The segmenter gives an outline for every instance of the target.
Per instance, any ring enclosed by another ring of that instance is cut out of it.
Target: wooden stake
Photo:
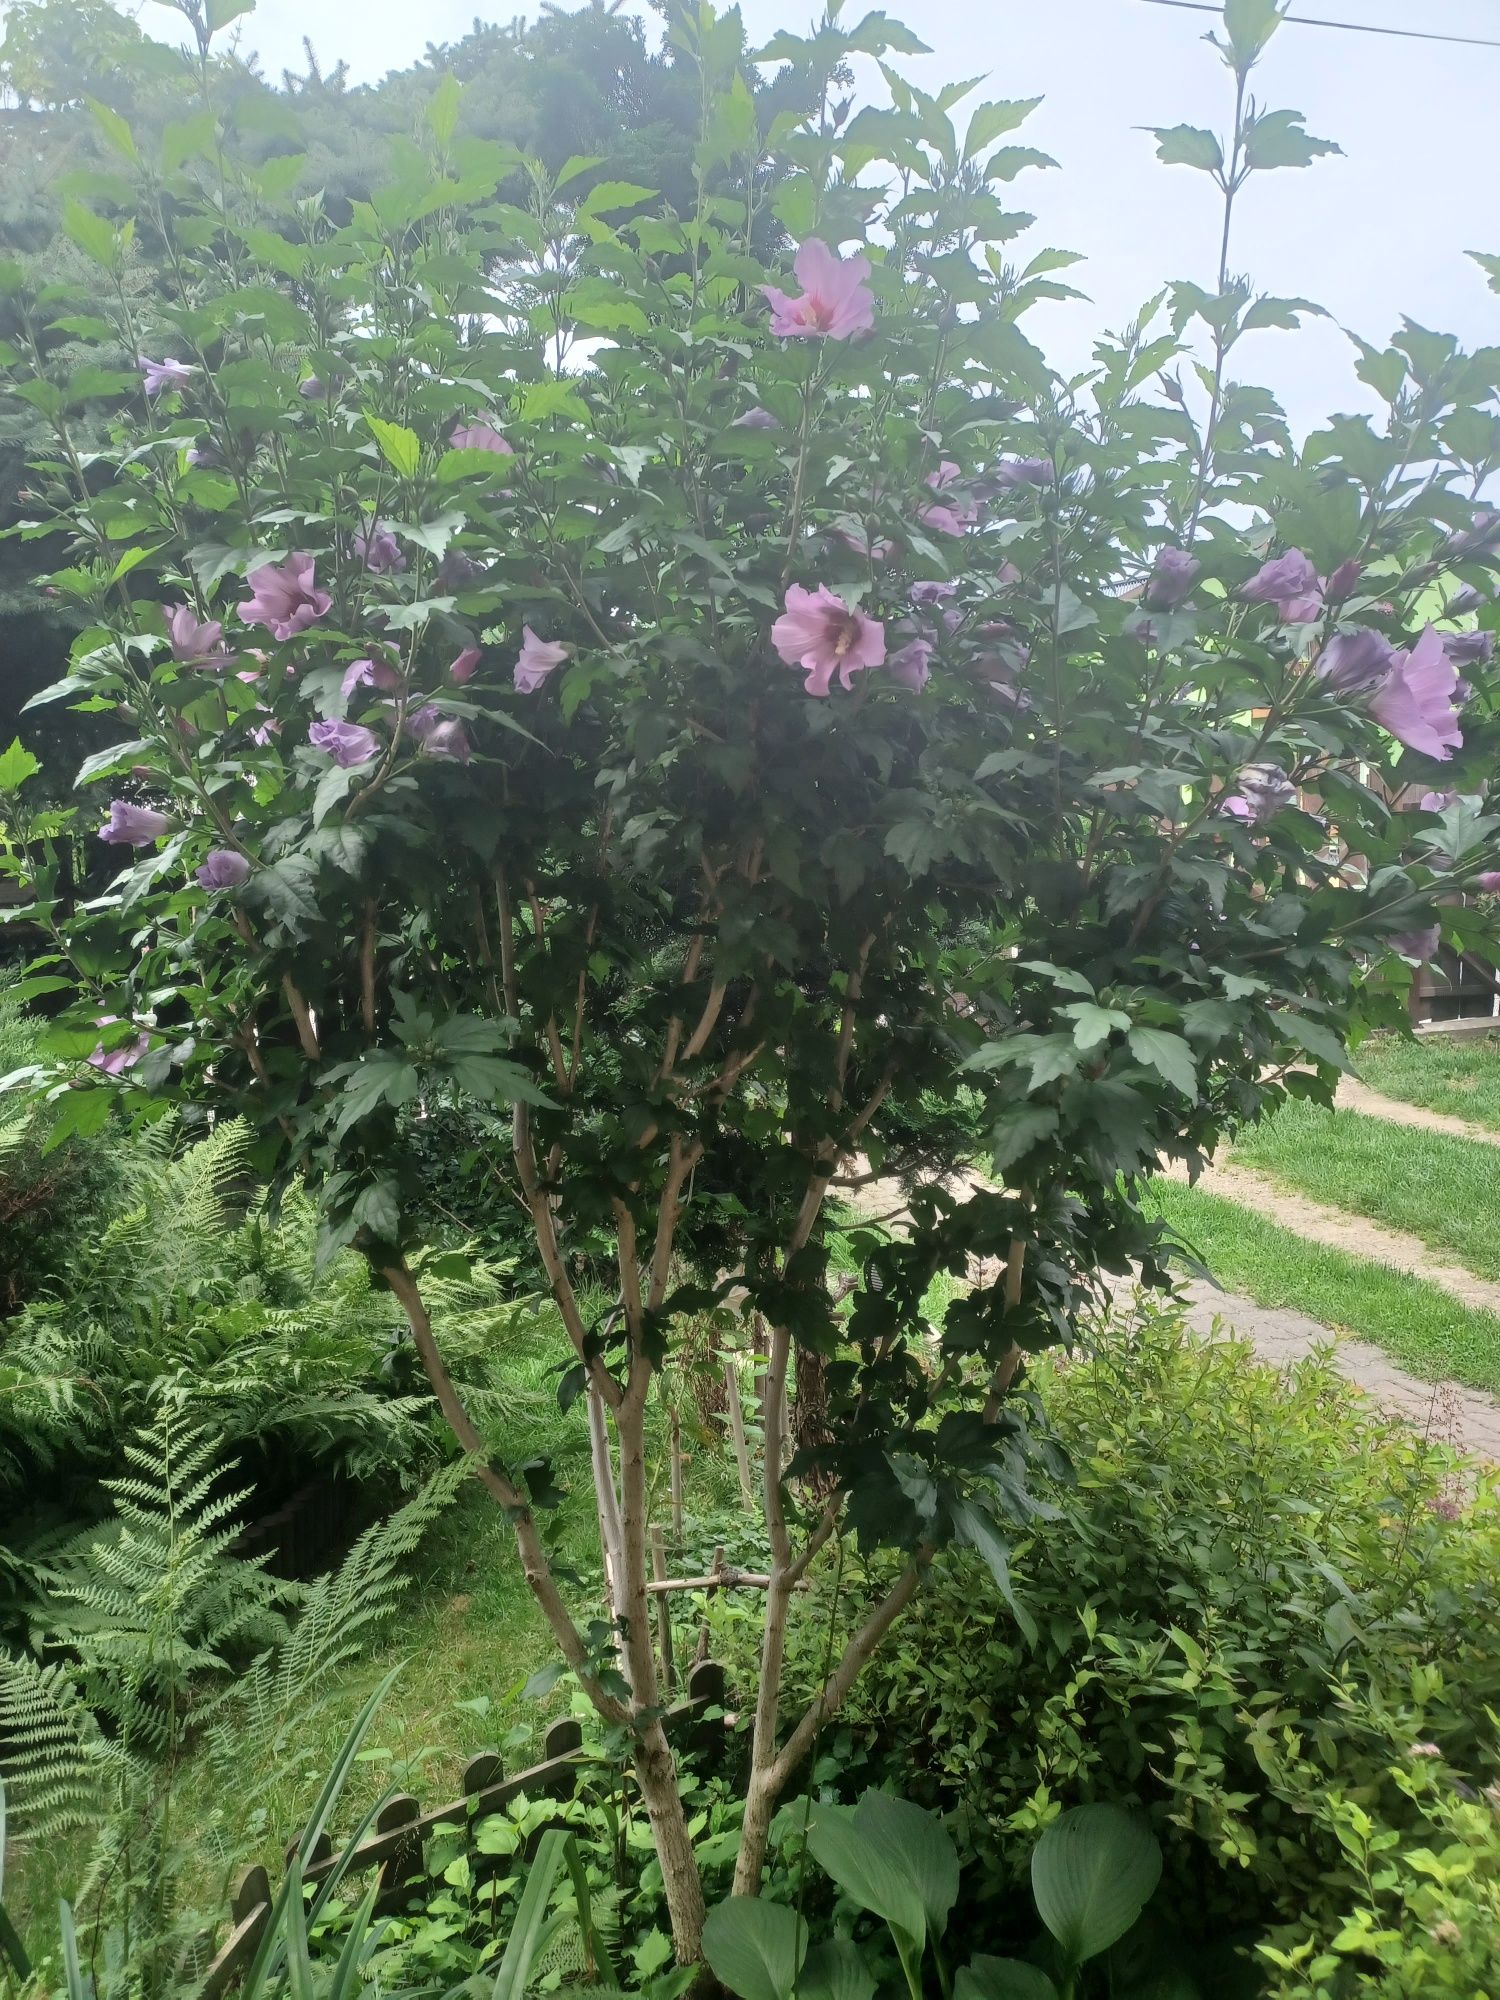
[[[685,1538],[683,1488],[683,1469],[680,1414],[675,1404],[670,1411],[670,1480],[673,1543],[679,1551]]]
[[[650,1536],[653,1575],[658,1588],[657,1607],[658,1634],[663,1673],[664,1692],[670,1697],[674,1691],[676,1680],[669,1598],[661,1587],[668,1581],[663,1530],[659,1525],[651,1525]]]
[[[696,1654],[696,1664],[701,1664],[709,1658],[710,1638],[710,1628],[706,1614],[701,1623]],[[711,1577],[717,1579],[723,1570],[725,1550],[723,1545],[715,1545],[711,1566]],[[710,1590],[716,1588],[716,1582],[710,1582]]]
[[[728,1415],[743,1505],[747,1511],[754,1508],[755,1497],[741,1402],[738,1370],[733,1360],[726,1359],[723,1363]]]

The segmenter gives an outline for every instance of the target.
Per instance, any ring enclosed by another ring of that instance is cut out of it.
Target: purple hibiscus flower
[[[1440,926],[1435,924],[1426,929],[1392,935],[1388,941],[1390,948],[1404,957],[1423,963],[1430,961],[1437,953],[1440,945]]]
[[[223,647],[223,622],[210,620],[199,621],[191,605],[183,604],[171,608],[167,613],[166,621],[172,657],[179,663],[221,671],[233,665],[236,658]]]
[[[1302,551],[1294,549],[1277,558],[1267,561],[1241,589],[1240,595],[1247,601],[1274,604],[1282,623],[1299,624],[1315,622],[1323,613],[1322,582],[1309,558]]]
[[[1443,649],[1455,667],[1489,663],[1494,653],[1495,640],[1493,632],[1476,630],[1442,634]]]
[[[352,661],[346,668],[341,680],[341,694],[346,700],[360,685],[369,685],[388,693],[398,692],[404,684],[401,675],[391,663],[383,659],[363,658]]]
[[[278,641],[285,642],[328,614],[333,602],[329,593],[314,587],[315,558],[310,554],[290,553],[283,565],[265,565],[249,572],[247,579],[253,595],[237,607],[243,623],[264,625]]]
[[[1042,486],[1050,483],[1055,477],[1055,464],[1050,458],[1031,456],[1014,456],[1000,459],[994,469],[991,482],[996,491],[1008,491],[1024,486]]]
[[[343,720],[330,719],[313,723],[308,732],[309,742],[317,749],[328,755],[342,768],[353,768],[371,761],[381,752],[381,742],[375,732],[366,727]]]
[[[480,647],[470,646],[464,648],[451,662],[448,669],[449,678],[456,684],[466,684],[474,677],[483,656]]]
[[[138,848],[147,846],[171,831],[173,823],[169,817],[155,810],[126,801],[115,799],[110,802],[108,819],[97,836],[103,843]]]
[[[146,396],[153,398],[169,390],[185,387],[196,371],[192,366],[170,357],[157,361],[141,354],[136,362],[143,378],[142,387]]]
[[[1170,611],[1176,609],[1188,596],[1202,568],[1201,563],[1184,550],[1174,547],[1164,547],[1158,553],[1144,591],[1143,602],[1147,608],[1156,611]]]
[[[1406,746],[1444,762],[1462,745],[1456,697],[1459,686],[1458,672],[1445,652],[1440,634],[1429,624],[1411,651],[1396,654],[1386,679],[1378,686],[1370,702],[1371,713],[1380,724]]]
[[[376,523],[366,532],[358,532],[352,537],[354,553],[362,559],[368,571],[377,574],[405,572],[407,560],[393,534],[382,524]]]
[[[567,644],[543,641],[528,625],[523,627],[523,644],[514,668],[513,681],[516,690],[523,693],[537,692],[552,672],[568,658],[571,650]]]
[[[1318,654],[1315,669],[1318,678],[1333,691],[1340,693],[1356,693],[1368,690],[1388,674],[1397,656],[1395,647],[1378,632],[1369,627],[1338,632]]]
[[[1283,769],[1272,763],[1247,764],[1239,773],[1234,791],[1222,799],[1221,808],[1226,814],[1254,825],[1264,824],[1284,807],[1294,802],[1297,792]]]
[[[88,1064],[104,1074],[118,1077],[137,1065],[148,1051],[150,1046],[149,1035],[143,1032],[112,1050],[107,1052],[102,1040],[87,1058]],[[95,1026],[102,1027],[121,1024],[121,1016],[103,1015],[95,1018]]]
[[[1500,514],[1490,510],[1481,510],[1475,513],[1468,528],[1454,532],[1445,540],[1444,549],[1449,555],[1463,556],[1487,549],[1500,539]]]
[[[419,740],[419,754],[427,758],[467,763],[472,755],[472,748],[462,722],[457,718],[442,715],[434,710],[435,719],[424,727]],[[408,717],[409,724],[416,720]]]
[[[934,649],[930,641],[914,637],[888,657],[886,664],[892,679],[918,693],[925,687],[930,675],[930,660]]]
[[[482,419],[455,426],[450,435],[450,445],[455,449],[484,451],[500,455],[513,455],[513,448],[505,438],[493,425]]]
[[[440,591],[444,593],[456,593],[484,575],[484,566],[460,550],[451,549],[445,554],[437,572],[437,580]]]
[[[919,511],[919,520],[931,530],[959,537],[978,521],[978,508],[973,500],[950,496],[948,501],[924,505]],[[960,467],[953,461],[943,460],[937,469],[927,475],[925,483],[933,492],[944,492],[960,474]]]
[[[196,879],[203,888],[212,891],[228,890],[241,886],[251,874],[251,863],[243,854],[227,849],[217,849],[210,852],[203,863],[195,871]]]

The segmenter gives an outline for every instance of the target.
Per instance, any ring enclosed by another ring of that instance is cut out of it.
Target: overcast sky
[[[1334,410],[1369,406],[1339,325],[1382,343],[1404,313],[1474,345],[1500,340],[1500,303],[1465,250],[1500,251],[1500,212],[1490,168],[1493,107],[1500,92],[1500,50],[1286,23],[1256,75],[1263,104],[1302,110],[1311,133],[1336,140],[1345,150],[1306,169],[1259,176],[1241,199],[1231,262],[1265,292],[1311,298],[1329,309],[1334,321],[1293,334],[1260,334],[1242,352],[1238,373],[1271,384],[1301,429]],[[1045,99],[1020,138],[1053,155],[1059,169],[1022,175],[1010,198],[1039,217],[1016,253],[1053,245],[1086,253],[1072,277],[1090,301],[1039,312],[1028,324],[1058,366],[1083,366],[1097,330],[1122,325],[1167,276],[1214,280],[1220,218],[1217,192],[1203,174],[1156,164],[1152,139],[1137,127],[1188,122],[1223,129],[1230,112],[1227,74],[1202,38],[1213,16],[1132,0],[882,0],[932,45],[932,56],[906,60],[913,79],[931,88],[960,76],[985,74],[984,95]],[[309,36],[324,66],[345,58],[357,82],[416,60],[427,44],[460,38],[477,14],[509,20],[514,10],[455,0],[261,0],[242,31],[270,75],[301,62],[302,36]],[[1500,42],[1500,0],[1293,0],[1293,12]],[[758,42],[780,27],[803,28],[815,12],[810,0],[742,0],[748,31]],[[122,0],[150,33],[169,33],[172,15],[153,0]]]

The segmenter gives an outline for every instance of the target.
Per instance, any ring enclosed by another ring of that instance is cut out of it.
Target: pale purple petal
[[[523,644],[513,671],[513,683],[518,692],[529,693],[537,691],[552,672],[570,656],[571,648],[565,644],[541,640],[529,626],[523,626]]]
[[[1456,700],[1460,677],[1444,649],[1441,636],[1430,623],[1410,652],[1397,654],[1388,676],[1376,690],[1370,701],[1371,713],[1380,724],[1406,746],[1443,762],[1462,744]]]
[[[499,431],[486,421],[476,420],[455,427],[450,436],[450,444],[454,449],[486,451],[498,455],[513,455],[513,448]]]
[[[244,623],[264,625],[279,642],[287,641],[327,614],[333,602],[328,592],[314,587],[315,558],[310,554],[292,553],[282,565],[265,565],[247,574],[252,596],[238,605],[239,615]]]

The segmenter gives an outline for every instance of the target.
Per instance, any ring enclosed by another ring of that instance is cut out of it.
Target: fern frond
[[[44,1665],[28,1655],[0,1656],[0,1773],[17,1827],[40,1839],[72,1827],[95,1824],[105,1809],[107,1771],[127,1754],[106,1739],[67,1669],[59,1664]]]
[[[234,1468],[217,1462],[217,1442],[168,1404],[161,1407],[153,1424],[126,1448],[131,1473],[103,1484],[114,1505],[114,1520],[77,1536],[62,1552],[47,1572],[48,1600],[38,1626],[47,1643],[72,1647],[79,1661],[73,1677],[83,1698],[109,1718],[123,1743],[163,1747],[163,1715],[175,1718],[197,1680],[228,1673],[231,1650],[277,1642],[287,1629],[278,1607],[293,1593],[264,1572],[264,1558],[245,1561],[232,1553],[246,1491],[218,1492],[221,1476]]]
[[[405,1565],[471,1471],[462,1459],[439,1470],[401,1509],[363,1532],[340,1567],[306,1586],[288,1638],[278,1651],[261,1655],[215,1703],[213,1739],[215,1756],[230,1770],[238,1766],[245,1743],[274,1748],[304,1721],[309,1708],[339,1668],[356,1655],[378,1627],[391,1617],[410,1580]]]

